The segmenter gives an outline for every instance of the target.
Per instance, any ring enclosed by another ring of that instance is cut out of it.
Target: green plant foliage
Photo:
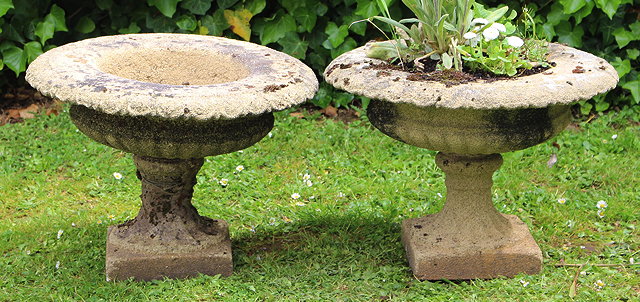
[[[565,0],[540,2],[522,1],[508,1],[486,0],[485,4],[492,5],[505,4],[520,11],[525,3],[529,3],[528,7],[536,14],[534,18],[539,27],[538,34],[545,36],[550,40],[568,44],[604,58],[614,66],[620,77],[619,87],[605,95],[581,102],[581,110],[584,115],[593,112],[601,112],[616,107],[635,106],[640,104],[640,62],[637,58],[640,54],[640,0]]]
[[[320,75],[330,61],[343,53],[382,36],[376,28],[363,22],[351,25],[355,21],[382,14],[373,0],[333,0],[329,1],[299,0],[151,0],[143,1],[111,0],[0,0],[0,66],[3,75],[0,79],[0,89],[21,82],[27,65],[42,52],[59,45],[83,39],[104,35],[151,32],[171,32],[223,36],[239,39],[244,39],[282,51],[302,60]],[[543,5],[530,4],[536,22],[538,35],[575,46],[604,57],[615,65],[622,78],[620,87],[606,96],[585,102],[584,109],[596,108],[596,102],[619,106],[638,104],[638,65],[640,26],[638,19],[639,0],[563,0],[559,1],[545,1]],[[351,100],[338,94],[330,87],[325,87],[325,97],[317,97],[312,101],[318,105],[330,104],[332,99],[335,106],[347,106]],[[384,0],[393,19],[410,16],[411,12],[399,0]],[[477,2],[493,7],[506,5],[520,12],[523,4],[532,1],[516,0],[507,1],[486,0]]]

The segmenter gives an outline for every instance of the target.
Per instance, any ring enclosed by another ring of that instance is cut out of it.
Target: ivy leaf
[[[596,6],[602,10],[609,18],[609,19],[613,19],[613,17],[617,11],[620,4],[621,4],[621,0],[595,0]]]
[[[38,37],[40,38],[40,42],[43,46],[46,42],[46,41],[52,38],[55,30],[55,24],[51,22],[45,20],[45,21],[38,22],[35,28],[34,34]]]
[[[65,13],[63,9],[58,6],[59,5],[54,4],[51,8],[50,13],[45,17],[45,21],[46,20],[52,21],[55,25],[55,31],[68,31],[68,30],[65,23]]]
[[[588,1],[579,11],[574,14],[573,15],[576,24],[580,24],[585,17],[589,16],[592,12],[595,5],[592,1]]]
[[[35,41],[27,42],[24,46],[24,50],[26,57],[27,63],[30,63],[43,53],[42,46],[39,42]]]
[[[209,15],[202,17],[201,22],[202,26],[206,28],[209,35],[217,36],[221,36],[225,29],[229,28],[229,25],[224,17],[223,10],[217,10],[213,15]]]
[[[622,78],[629,73],[632,69],[630,60],[627,59],[623,60],[619,57],[616,57],[615,60],[611,61],[610,63],[616,70],[618,72],[619,78]]]
[[[364,18],[368,18],[379,14],[378,6],[377,5],[377,1],[362,0],[358,0],[357,2],[357,6],[355,12],[356,15]]]
[[[623,87],[623,88],[628,90],[631,92],[633,99],[636,104],[640,104],[640,79],[634,81],[630,81],[621,86]]]
[[[576,12],[582,8],[588,2],[585,0],[562,0],[558,1],[562,4],[564,14],[572,14]]]
[[[192,13],[198,15],[205,15],[207,11],[211,8],[211,1],[209,0],[185,0],[181,2],[180,6],[185,9],[186,9]]]
[[[254,0],[247,4],[246,5],[246,9],[248,9],[254,15],[255,15],[261,12],[265,9],[266,5],[266,0]]]
[[[9,9],[14,8],[12,1],[13,0],[0,0],[0,17],[4,16]]]
[[[578,48],[582,46],[582,38],[584,34],[584,30],[580,25],[576,25],[573,29],[570,23],[566,21],[562,21],[556,28],[556,32],[558,36],[558,41],[562,43],[566,43],[573,47],[577,47]]]
[[[91,32],[95,30],[95,23],[87,16],[83,16],[78,22],[75,27],[75,30],[81,33],[86,34]]]
[[[2,51],[3,60],[5,65],[10,69],[15,72],[16,76],[17,76],[26,69],[26,58],[23,50],[15,46],[10,46]]]
[[[640,37],[640,21],[637,21],[628,26],[632,31],[633,34]]]
[[[160,33],[170,33],[176,31],[176,26],[175,21],[170,18],[164,16],[164,15],[153,16],[149,12],[146,17],[146,27],[151,29],[155,32]]]
[[[278,44],[284,47],[282,51],[296,58],[301,59],[305,59],[309,43],[306,41],[301,40],[298,34],[294,32],[288,32],[284,37],[278,40]]]
[[[119,29],[118,31],[120,34],[124,34],[139,33],[141,29],[137,24],[136,22],[132,22],[128,27]]]
[[[287,32],[291,32],[296,31],[297,27],[294,18],[289,14],[285,14],[283,10],[280,10],[276,15],[265,23],[261,33],[260,34],[260,38],[262,45],[266,45],[277,41],[285,36]]]
[[[622,48],[626,46],[632,41],[640,39],[640,37],[636,35],[635,35],[631,32],[626,30],[622,27],[618,27],[613,33],[613,34],[618,45],[618,48]]]
[[[226,9],[232,6],[239,1],[237,0],[217,0],[218,8],[221,9]]]
[[[569,20],[570,16],[563,13],[562,5],[558,2],[556,2],[551,6],[551,10],[547,15],[547,22],[554,26],[559,24],[560,22],[564,21]]]
[[[250,23],[249,23],[253,15],[249,10],[245,9],[241,9],[236,11],[230,10],[224,10],[224,16],[230,26],[231,30],[246,41],[250,41],[251,32]]]
[[[316,24],[317,20],[317,15],[309,10],[309,9],[305,7],[301,7],[296,10],[296,12],[292,15],[294,15],[297,22],[304,30],[310,33],[312,32]]]
[[[348,35],[348,25],[343,25],[339,27],[333,22],[328,22],[328,23],[324,31],[328,36],[327,41],[329,41],[332,47],[327,48],[327,49],[336,48],[343,43],[345,39]]]
[[[165,16],[170,18],[175,14],[177,7],[177,3],[181,0],[147,0],[148,4],[154,6]]]
[[[194,31],[197,25],[197,22],[194,16],[190,15],[186,14],[188,15],[183,15],[177,18],[176,23],[176,24],[180,29],[188,31]]]
[[[627,56],[632,60],[636,60],[639,56],[640,58],[640,50],[636,49],[627,49],[626,52],[627,52]]]

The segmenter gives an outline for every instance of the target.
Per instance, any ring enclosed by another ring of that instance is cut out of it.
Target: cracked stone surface
[[[377,64],[387,64],[383,61],[366,57],[366,45],[343,54],[330,63],[324,73],[325,80],[335,87],[355,94],[395,103],[406,103],[424,107],[431,106],[454,109],[459,108],[482,109],[538,108],[556,104],[570,104],[580,100],[585,100],[614,88],[618,81],[618,75],[615,69],[603,59],[582,51],[558,44],[550,44],[549,60],[557,65],[543,73],[511,79],[494,81],[489,85],[483,80],[448,87],[444,84],[431,81],[411,81],[406,79],[410,72],[387,70],[379,74],[380,70],[370,67]],[[573,73],[577,66],[582,66],[584,73]]]
[[[43,94],[109,114],[205,120],[210,119],[227,119],[282,110],[301,103],[313,97],[318,87],[316,76],[311,69],[298,60],[286,54],[256,44],[219,37],[184,34],[131,34],[100,37],[80,41],[57,47],[39,56],[28,68],[26,78],[31,85]]]

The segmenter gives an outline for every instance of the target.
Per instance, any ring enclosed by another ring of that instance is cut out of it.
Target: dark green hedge
[[[379,14],[374,0],[268,0],[220,0],[45,0],[0,0],[0,48],[2,72],[0,86],[19,83],[27,65],[41,53],[54,46],[91,37],[124,33],[151,32],[174,32],[219,35],[248,40],[286,52],[302,60],[320,74],[326,65],[338,55],[381,35],[378,31],[365,23],[348,26],[354,21]],[[500,1],[486,0],[481,2],[494,6],[506,3],[519,11],[524,3],[537,12],[540,32],[550,38],[588,51],[604,57],[614,64],[622,78],[620,88],[583,104],[585,110],[605,111],[610,105],[624,106],[640,104],[640,84],[638,63],[640,30],[640,0],[573,0],[545,1],[540,6],[530,1]],[[326,85],[322,85],[321,90],[313,103],[324,107],[331,101],[338,105],[348,104],[353,99],[351,95],[334,91]],[[400,0],[393,0],[391,6],[392,15],[409,17]]]

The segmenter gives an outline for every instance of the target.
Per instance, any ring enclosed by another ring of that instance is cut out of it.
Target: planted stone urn
[[[100,37],[69,44],[50,50],[36,59],[27,70],[27,82],[44,94],[71,103],[70,111],[71,119],[81,132],[98,142],[132,154],[142,186],[142,205],[137,217],[122,224],[109,227],[106,248],[106,279],[117,280],[132,278],[142,280],[191,277],[200,274],[229,276],[233,269],[231,245],[227,222],[200,216],[191,201],[196,178],[204,157],[228,153],[246,148],[261,140],[273,127],[274,119],[273,112],[301,103],[313,96],[318,86],[314,73],[298,60],[280,52],[255,44],[217,37],[180,34],[134,34]]]
[[[445,84],[435,81],[415,81],[410,72],[389,68],[386,62],[366,57],[368,45],[346,53],[335,59],[324,72],[325,79],[337,88],[373,99],[367,110],[368,118],[376,128],[392,138],[417,147],[439,151],[435,159],[438,166],[445,173],[446,201],[440,213],[402,221],[402,239],[409,263],[416,277],[423,280],[491,278],[502,276],[510,277],[520,273],[535,274],[541,270],[542,253],[525,224],[517,216],[498,213],[492,202],[492,175],[502,164],[501,153],[524,149],[539,144],[560,133],[571,122],[570,105],[579,100],[587,99],[614,88],[618,81],[617,71],[604,60],[579,50],[557,44],[551,44],[548,60],[556,65],[542,73],[517,78],[489,81],[482,80],[456,85]]]

